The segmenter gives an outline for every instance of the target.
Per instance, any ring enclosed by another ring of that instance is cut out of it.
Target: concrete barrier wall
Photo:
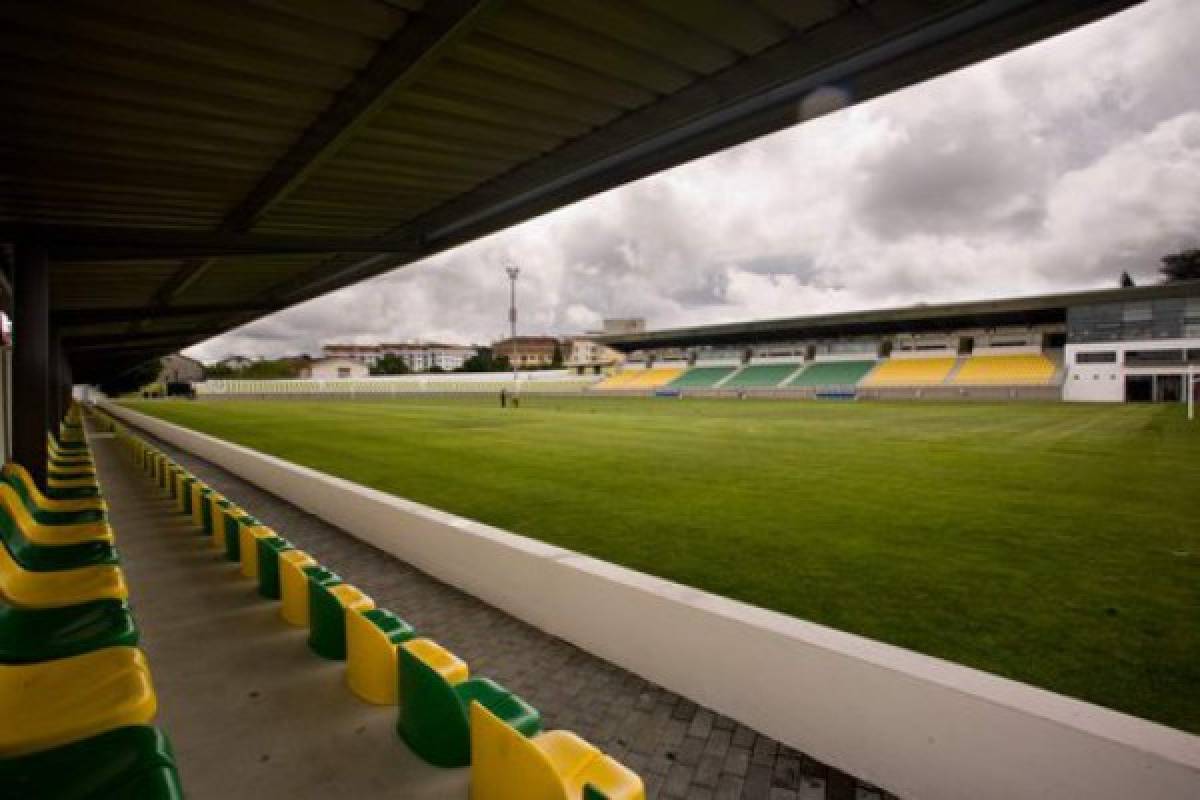
[[[1200,737],[984,673],[665,581],[411,502],[107,403],[111,414],[224,468],[437,577],[544,630],[834,766],[910,800],[1010,800],[1019,799],[1158,800],[1200,797]]]

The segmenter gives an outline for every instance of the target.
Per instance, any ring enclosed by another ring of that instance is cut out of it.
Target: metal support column
[[[37,484],[44,489],[46,485],[47,459],[46,433],[50,419],[50,392],[52,383],[49,314],[49,265],[45,248],[38,245],[19,244],[15,249],[13,336],[13,458],[28,470]]]

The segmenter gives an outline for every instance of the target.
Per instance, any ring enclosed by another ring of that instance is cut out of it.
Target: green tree
[[[1165,282],[1169,283],[1192,280],[1200,280],[1200,249],[1193,248],[1163,257],[1160,271],[1164,276]]]
[[[101,391],[110,396],[115,397],[139,390],[144,386],[154,382],[162,369],[160,359],[151,359],[106,379],[99,384]]]
[[[1123,271],[1120,277],[1119,284],[1121,288],[1131,288],[1135,286],[1135,282],[1127,271]]]
[[[370,368],[370,374],[375,375],[402,375],[409,374],[411,371],[406,361],[398,356],[391,354],[387,354],[380,358]]]
[[[492,372],[511,371],[511,364],[506,356],[495,358],[492,348],[481,347],[475,355],[465,360],[463,366],[456,371],[463,372]]]

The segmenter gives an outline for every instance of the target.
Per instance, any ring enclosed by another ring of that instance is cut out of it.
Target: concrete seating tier
[[[1038,353],[1010,355],[984,355],[972,356],[965,361],[950,382],[955,385],[1048,385],[1052,383],[1057,372],[1057,365],[1043,354]]]
[[[801,363],[780,363],[776,364],[763,364],[746,366],[722,385],[721,389],[764,388],[776,388],[786,379],[800,368]]]
[[[613,800],[644,800],[645,792],[640,777],[571,733],[554,732],[579,743],[578,750],[587,754],[587,763],[604,764],[605,775],[620,775],[616,783],[606,777],[589,790],[578,783],[579,769],[550,770],[546,792],[533,795],[514,788],[513,775],[520,775],[522,753],[494,743],[503,739],[494,726],[501,725],[521,740],[536,736],[541,732],[541,713],[522,699],[487,677],[471,677],[467,663],[431,639],[419,636],[403,619],[388,610],[376,608],[371,598],[287,542],[227,498],[203,484],[167,456],[106,415],[102,423],[114,431],[129,456],[172,501],[175,511],[189,519],[219,557],[239,562],[239,575],[257,582],[259,596],[280,602],[280,615],[287,624],[309,628],[308,648],[320,658],[346,662],[345,680],[352,693],[367,703],[399,706],[395,731],[418,756],[439,767],[463,767],[472,764],[474,707],[489,712],[488,767],[472,776],[472,797],[572,798],[609,798]],[[655,380],[670,380],[683,370],[659,369]],[[551,763],[562,765],[551,753]]]
[[[693,367],[667,385],[671,389],[707,389],[712,388],[723,379],[735,371],[738,367],[732,366],[711,366],[707,367]]]
[[[56,437],[48,436],[49,485],[44,493],[20,464],[5,464],[0,481],[0,797],[174,800],[183,796],[170,745],[163,733],[151,726],[158,707],[146,658],[138,648],[139,634],[126,599],[126,588],[77,408],[73,406]],[[56,487],[77,497],[56,496]]]
[[[929,358],[892,359],[882,362],[860,385],[864,387],[921,386],[942,385],[957,363],[954,357],[931,357]]]
[[[787,384],[789,388],[849,388],[854,387],[873,370],[878,362],[871,360],[855,361],[821,362],[811,364]]]

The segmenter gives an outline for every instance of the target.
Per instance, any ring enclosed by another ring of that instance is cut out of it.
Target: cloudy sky
[[[623,187],[455,250],[274,315],[190,349],[191,354],[210,360],[234,353],[268,356],[319,351],[322,342],[414,339],[485,342],[505,335],[508,286],[502,264],[511,259],[522,268],[518,294],[522,333],[572,333],[595,328],[605,316],[643,316],[652,328],[1114,285],[1123,269],[1140,281],[1152,281],[1161,254],[1200,243],[1200,80],[1196,80],[1196,42],[1200,35],[1200,1],[1151,0],[1133,10],[1001,58],[799,126]]]

